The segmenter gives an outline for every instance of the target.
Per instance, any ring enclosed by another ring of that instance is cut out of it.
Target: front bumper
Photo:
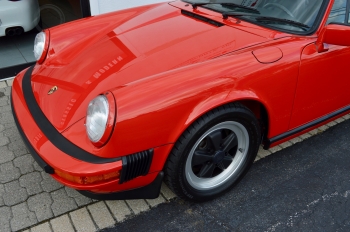
[[[40,112],[33,111],[33,107],[27,107],[34,102],[30,102],[30,98],[35,101],[34,95],[30,97],[29,92],[22,88],[28,85],[26,78],[29,78],[29,86],[31,74],[33,67],[27,70],[19,74],[14,81],[11,98],[13,114],[19,131],[32,155],[38,164],[57,181],[65,185],[78,190],[84,195],[98,199],[142,199],[146,198],[151,199],[159,196],[163,176],[163,172],[154,169],[154,157],[166,157],[171,148],[169,145],[153,149],[149,166],[144,169],[143,173],[139,172],[134,175],[135,165],[132,169],[132,173],[126,172],[128,163],[131,157],[139,157],[146,153],[139,153],[121,158],[107,159],[102,158],[88,154],[84,151],[80,151],[78,146],[71,155],[70,150],[76,145],[72,144],[67,147],[69,140],[65,141],[66,146],[62,147],[62,143],[57,143],[65,138],[61,135],[53,134],[48,132],[49,125],[45,125],[47,128],[42,129],[42,121],[38,122],[38,116],[40,119]],[[90,176],[103,174],[117,171],[121,171],[121,177],[107,182],[83,185],[67,181],[56,174],[55,170],[63,171],[73,175]]]
[[[101,194],[95,193],[88,191],[77,191],[79,192],[83,195],[87,197],[99,200],[120,200],[141,199],[154,199],[159,197],[162,181],[164,176],[164,172],[159,172],[155,180],[150,184],[146,186],[139,188],[120,192],[110,193],[105,193]]]

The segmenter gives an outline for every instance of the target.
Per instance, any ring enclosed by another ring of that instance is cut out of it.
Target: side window
[[[349,23],[349,10],[347,6],[349,5],[350,1],[348,0],[335,0],[331,11],[329,17],[327,21],[327,24],[332,23]]]

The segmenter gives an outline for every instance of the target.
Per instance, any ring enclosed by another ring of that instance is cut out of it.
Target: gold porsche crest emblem
[[[48,95],[50,95],[54,93],[59,89],[57,88],[59,87],[55,86],[53,87],[49,90]]]

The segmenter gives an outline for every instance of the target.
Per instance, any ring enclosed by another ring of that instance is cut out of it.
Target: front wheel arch
[[[268,139],[268,135],[270,128],[270,116],[269,111],[265,104],[261,99],[257,98],[253,98],[246,96],[241,96],[237,98],[233,95],[228,101],[223,103],[221,102],[208,102],[205,104],[199,104],[192,112],[196,113],[195,115],[189,114],[186,120],[186,122],[180,130],[175,132],[172,136],[172,141],[177,141],[180,137],[183,132],[187,129],[197,120],[204,115],[218,108],[223,107],[227,105],[238,103],[246,107],[253,112],[255,116],[259,121],[260,126],[261,130],[261,141],[264,142]]]
[[[255,159],[261,140],[261,134],[259,122],[252,111],[241,103],[236,102],[221,106],[205,114],[192,123],[176,142],[169,156],[164,169],[166,176],[165,180],[169,187],[179,196],[186,199],[194,201],[204,201],[212,199],[222,194],[238,183],[245,174]],[[209,161],[217,165],[229,156],[232,158],[232,163],[228,163],[228,167],[221,168],[222,173],[216,168],[220,166],[213,167],[212,176],[202,176],[197,173],[204,182],[208,179],[210,181],[218,177],[224,180],[210,189],[204,189],[193,187],[188,178],[186,166],[188,166],[188,162],[194,162],[188,159],[193,149],[197,149],[196,146],[204,139],[203,135],[211,136],[210,132],[218,134],[219,138],[217,146],[213,145],[210,150],[211,160]],[[235,128],[244,127],[249,135],[249,145],[245,157],[240,162],[238,167],[233,175],[227,175],[226,168],[229,170],[232,165],[236,165],[234,162],[238,153],[238,145],[230,150],[225,151],[224,147],[226,146],[229,136],[237,137],[239,142],[239,130],[228,127],[220,128],[210,131],[212,128],[225,123],[228,125],[242,125]]]
[[[256,117],[259,121],[261,130],[261,141],[264,142],[268,139],[269,127],[270,123],[269,122],[269,116],[268,111],[264,105],[260,102],[255,100],[241,100],[237,102],[243,105],[252,111]]]

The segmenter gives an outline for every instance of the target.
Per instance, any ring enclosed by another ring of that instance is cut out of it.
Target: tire
[[[165,180],[167,184],[179,197],[192,201],[199,202],[211,200],[226,192],[239,182],[246,173],[254,161],[260,144],[261,133],[259,123],[255,116],[250,110],[239,103],[233,103],[220,107],[202,116],[189,127],[181,136],[175,144],[168,158],[165,168]]]

